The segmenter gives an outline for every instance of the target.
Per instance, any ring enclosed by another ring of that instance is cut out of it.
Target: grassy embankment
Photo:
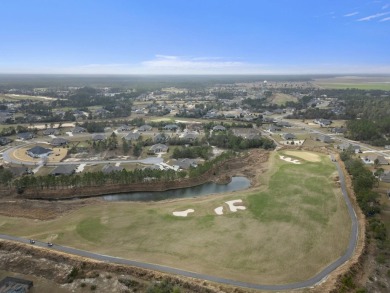
[[[0,233],[22,236],[61,244],[111,255],[160,264],[223,277],[264,284],[289,283],[307,279],[343,254],[348,242],[350,230],[350,220],[340,191],[333,181],[336,171],[335,167],[325,155],[296,152],[287,154],[299,160],[303,164],[297,165],[282,160],[278,157],[287,153],[275,153],[271,158],[269,171],[260,179],[262,187],[241,192],[168,202],[150,203],[104,203],[85,207],[56,219],[48,221],[33,221],[25,219],[0,216]],[[247,210],[234,213],[227,210],[226,200],[242,199]],[[172,212],[191,208],[196,211],[185,218],[173,217]],[[217,206],[224,206],[224,215],[218,216],[213,212]]]

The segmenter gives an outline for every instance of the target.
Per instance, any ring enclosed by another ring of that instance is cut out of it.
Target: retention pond
[[[114,194],[103,196],[103,199],[107,201],[158,201],[170,199],[183,198],[187,198],[203,196],[219,193],[223,193],[236,191],[245,189],[250,187],[250,180],[245,177],[232,177],[231,182],[227,184],[207,183],[197,186],[185,188],[171,190],[159,192],[138,192],[128,193]]]

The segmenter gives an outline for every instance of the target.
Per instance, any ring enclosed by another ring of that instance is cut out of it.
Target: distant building
[[[152,126],[148,125],[143,125],[139,127],[138,131],[144,132],[146,131],[150,131],[152,130]]]
[[[52,128],[48,128],[43,131],[43,135],[57,135],[59,134],[59,130],[57,129]]]
[[[92,136],[92,140],[95,141],[102,141],[106,139],[106,136],[103,134],[93,134]]]
[[[226,131],[226,128],[223,126],[221,125],[217,125],[213,127],[213,131]]]
[[[133,127],[126,125],[122,125],[118,127],[117,130],[118,132],[129,131],[133,128]]]
[[[317,140],[322,142],[325,143],[332,143],[333,141],[333,140],[330,136],[326,135],[319,135],[317,138]]]
[[[350,150],[356,153],[360,153],[361,151],[360,146],[351,144],[349,143],[344,143],[339,145],[336,147],[342,151]]]
[[[273,133],[281,131],[281,128],[274,125],[270,125],[268,129],[267,130],[268,132]]]
[[[3,146],[8,144],[12,142],[12,140],[6,137],[0,137],[0,145]]]
[[[288,140],[292,140],[296,138],[297,137],[293,134],[289,133],[286,133],[282,135],[283,139]]]
[[[169,124],[167,125],[166,125],[162,128],[165,130],[174,131],[178,129],[179,127],[178,125],[174,124]]]
[[[74,133],[82,133],[86,132],[86,129],[82,127],[78,126],[75,126],[72,130],[71,132]]]
[[[321,127],[325,127],[329,126],[332,122],[331,120],[325,119],[315,119],[313,122],[320,125]]]

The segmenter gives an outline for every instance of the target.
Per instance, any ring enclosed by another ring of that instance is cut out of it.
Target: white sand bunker
[[[301,151],[297,151],[287,150],[289,151],[285,151],[285,154],[300,158],[301,159],[312,162],[320,162],[321,160],[320,156],[317,154],[311,152]]]
[[[236,200],[227,201],[226,204],[228,204],[231,211],[232,212],[237,212],[239,210],[244,210],[247,208],[244,206],[238,206],[234,205],[237,203],[241,203],[242,205],[242,200],[240,199]]]
[[[217,215],[223,215],[223,207],[221,206],[214,209],[214,210]]]
[[[301,162],[299,160],[293,159],[289,157],[279,156],[280,158],[281,159],[288,162],[296,164],[301,164]]]
[[[188,209],[184,211],[179,211],[173,212],[174,217],[175,216],[182,217],[187,217],[189,213],[193,213],[194,211],[194,209]]]

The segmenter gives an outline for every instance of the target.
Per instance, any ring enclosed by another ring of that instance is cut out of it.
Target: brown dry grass
[[[271,162],[264,163],[270,167],[269,173],[257,179],[262,183],[268,183],[261,187],[242,192],[198,198],[156,203],[105,203],[83,207],[59,218],[48,221],[33,222],[25,219],[0,216],[0,233],[17,235],[49,241],[55,237],[57,243],[111,255],[171,266],[198,272],[251,282],[267,284],[286,283],[308,278],[339,256],[344,251],[349,230],[348,217],[340,192],[330,178],[323,181],[324,187],[330,192],[320,211],[328,220],[310,221],[311,214],[306,215],[302,209],[308,209],[312,203],[300,204],[299,194],[310,195],[310,191],[303,188],[300,192],[288,189],[293,180],[285,177],[283,184],[291,197],[270,196],[271,202],[263,202],[273,214],[265,218],[260,218],[252,210],[251,204],[254,197],[261,201],[263,193],[269,192],[268,185],[274,182],[270,179],[281,170],[298,172],[305,172],[305,164],[311,164],[312,168],[318,163],[307,163],[297,166],[277,160],[272,155]],[[213,210],[228,200],[242,199],[248,210],[231,213],[225,208],[226,215],[216,216]],[[192,208],[196,211],[187,218],[178,218],[171,215],[173,211],[182,210]],[[287,221],[285,217],[286,211],[294,216],[294,221]],[[288,206],[287,210],[277,208],[279,204]],[[310,176],[305,173],[301,176]]]
[[[59,162],[63,160],[66,156],[68,150],[65,148],[53,148],[48,144],[32,144],[25,147],[19,148],[14,151],[11,155],[14,158],[18,160],[23,162],[27,162],[40,163],[42,159],[38,158],[33,158],[28,155],[27,155],[26,151],[31,148],[35,146],[41,146],[45,148],[53,149],[53,153],[48,156],[48,162]]]

